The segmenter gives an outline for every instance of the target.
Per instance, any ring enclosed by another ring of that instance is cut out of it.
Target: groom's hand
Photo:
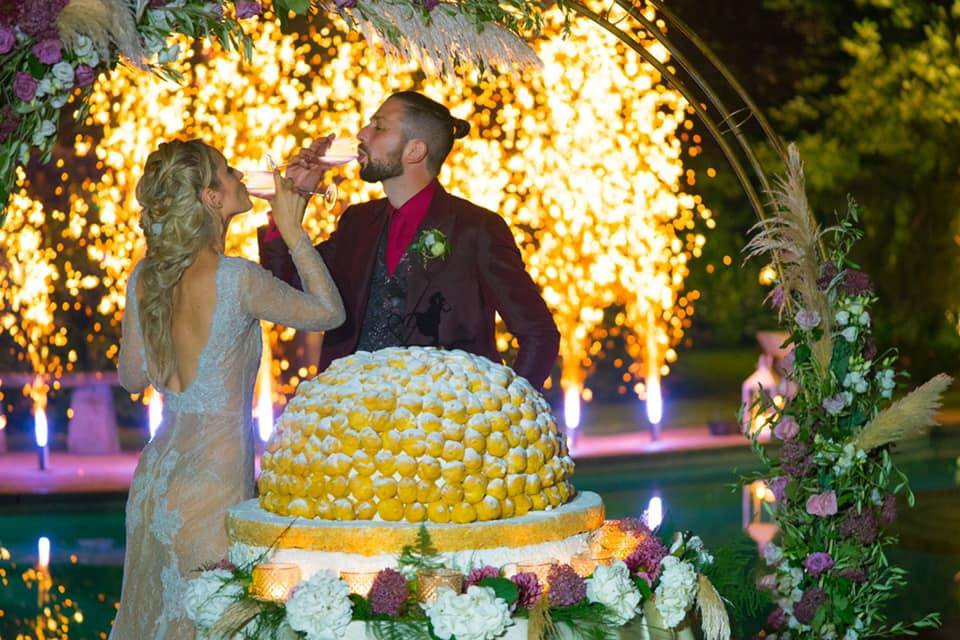
[[[320,181],[326,171],[333,166],[322,161],[322,160],[334,138],[333,134],[316,140],[308,148],[300,150],[287,165],[286,172],[286,177],[292,179],[297,189],[303,193],[311,193],[316,192]]]

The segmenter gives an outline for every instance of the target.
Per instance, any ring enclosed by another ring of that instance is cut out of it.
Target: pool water
[[[10,552],[10,559],[0,561],[0,640],[15,639],[18,633],[34,639],[38,615],[47,628],[45,637],[68,637],[73,640],[106,638],[120,592],[124,538],[123,517],[124,495],[106,496],[50,497],[0,501],[0,544]],[[575,485],[581,490],[595,491],[603,497],[609,518],[639,515],[651,507],[662,510],[679,528],[692,530],[702,536],[709,547],[716,549],[743,534],[744,510],[750,503],[734,485],[739,474],[752,470],[755,462],[748,449],[730,449],[578,462]],[[901,541],[890,553],[890,560],[910,571],[910,585],[892,606],[896,619],[911,619],[930,611],[941,611],[945,627],[922,638],[960,638],[960,437],[943,431],[927,440],[905,444],[894,457],[910,477],[918,505],[911,511],[902,506],[897,526]],[[52,600],[38,606],[38,585],[21,577],[38,562],[38,540],[49,540],[49,578],[54,586]],[[50,616],[42,617],[45,606]]]

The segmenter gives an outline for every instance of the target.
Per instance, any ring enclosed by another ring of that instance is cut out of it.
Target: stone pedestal
[[[110,386],[103,381],[76,387],[72,392],[71,401],[72,416],[69,421],[67,442],[69,452],[77,454],[94,455],[112,454],[120,451],[115,410]]]

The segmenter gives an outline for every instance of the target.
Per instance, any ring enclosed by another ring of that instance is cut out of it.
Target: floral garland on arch
[[[942,393],[953,381],[948,375],[938,375],[893,404],[892,396],[904,374],[895,370],[896,351],[880,351],[871,336],[870,307],[876,300],[869,277],[849,260],[850,249],[860,237],[857,206],[853,201],[835,226],[821,231],[811,216],[806,198],[802,163],[795,147],[790,145],[786,176],[774,194],[775,216],[757,224],[746,250],[751,257],[768,253],[777,263],[780,280],[770,297],[792,335],[791,377],[800,391],[783,407],[761,394],[758,404],[780,450],[775,454],[754,435],[753,446],[766,469],[747,481],[764,480],[775,498],[772,514],[780,528],[779,545],[769,544],[763,552],[771,572],[760,580],[761,587],[772,593],[777,606],[768,617],[769,639],[843,639],[896,636],[939,625],[939,614],[932,613],[913,623],[887,622],[885,607],[906,583],[904,570],[889,564],[884,550],[897,539],[883,528],[896,518],[896,494],[904,494],[910,507],[915,502],[906,475],[894,464],[889,450],[898,440],[920,434],[933,423]]]
[[[98,75],[112,71],[122,61],[178,82],[181,77],[174,66],[181,53],[178,45],[169,43],[173,36],[211,39],[227,50],[241,50],[247,59],[252,55],[251,41],[239,21],[260,16],[264,9],[258,0],[0,0],[0,197],[0,226],[17,180],[17,168],[26,165],[35,150],[44,163],[50,159],[63,109],[72,102],[74,118],[83,121],[91,88]],[[508,72],[536,66],[541,63],[523,36],[538,32],[542,24],[542,7],[531,0],[462,0],[456,3],[433,0],[273,0],[273,12],[287,30],[291,13],[304,16],[317,9],[341,16],[349,28],[361,31],[370,42],[380,42],[390,54],[420,61],[427,72],[452,73],[461,62]]]
[[[694,612],[699,612],[704,640],[730,640],[729,620],[723,601],[704,572],[714,562],[699,537],[677,531],[667,545],[639,519],[606,522],[586,555],[596,560],[538,566],[538,571],[505,572],[505,567],[479,566],[464,573],[446,570],[458,579],[434,590],[425,588],[428,573],[442,570],[442,560],[432,547],[426,528],[421,527],[417,545],[405,548],[394,568],[384,568],[360,588],[348,586],[349,576],[320,571],[273,598],[264,598],[255,575],[263,567],[270,550],[240,568],[226,560],[208,567],[188,583],[184,593],[185,612],[197,627],[198,637],[333,640],[358,634],[357,622],[367,635],[380,639],[487,640],[506,637],[517,622],[526,621],[527,631],[523,638],[539,639],[561,637],[609,638],[623,628],[638,624],[662,631],[688,629]]]

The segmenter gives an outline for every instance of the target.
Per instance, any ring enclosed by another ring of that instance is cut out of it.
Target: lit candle
[[[346,583],[352,594],[359,595],[366,598],[368,595],[379,572],[343,571],[339,571],[340,578]]]
[[[50,555],[50,540],[46,537],[40,537],[38,540],[38,568],[45,571],[49,567]]]
[[[550,571],[553,565],[556,564],[556,559],[551,559],[544,561],[518,562],[516,565],[517,573],[531,573],[535,574],[542,588],[546,591],[549,586],[548,579]]]
[[[285,602],[290,596],[293,590],[300,581],[300,570],[298,565],[291,563],[264,563],[253,567],[250,595],[259,600],[278,602]]]
[[[417,589],[418,601],[422,603],[431,603],[436,597],[438,589],[443,588],[448,588],[459,594],[462,590],[463,586],[463,575],[459,572],[451,569],[443,568],[437,569],[425,569],[417,571]]]

